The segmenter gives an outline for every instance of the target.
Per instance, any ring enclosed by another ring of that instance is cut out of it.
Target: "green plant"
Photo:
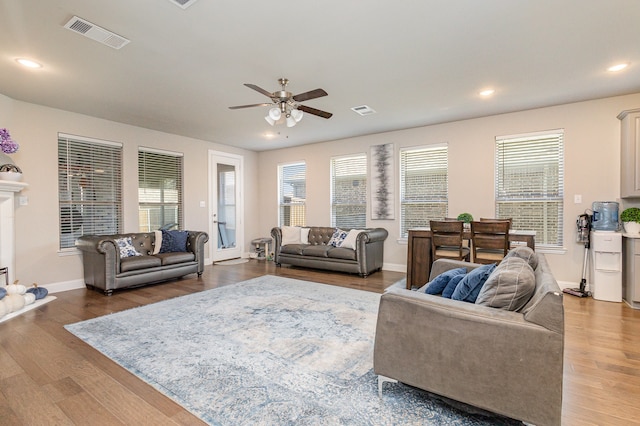
[[[635,207],[631,207],[626,209],[621,212],[620,218],[622,222],[635,222],[640,223],[640,208]]]
[[[458,220],[462,221],[466,223],[471,223],[469,222],[473,221],[473,216],[469,213],[462,213],[457,216],[457,220]]]

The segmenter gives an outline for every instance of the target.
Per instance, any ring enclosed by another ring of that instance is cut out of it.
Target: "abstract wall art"
[[[394,145],[390,142],[389,144],[377,145],[371,147],[370,155],[371,197],[371,220],[393,220],[395,208],[394,199]]]

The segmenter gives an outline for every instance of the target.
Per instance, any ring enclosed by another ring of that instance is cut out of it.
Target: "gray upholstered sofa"
[[[274,227],[271,232],[274,242],[274,261],[279,266],[283,264],[358,274],[364,277],[375,271],[380,270],[383,264],[384,242],[389,233],[384,228],[371,228],[360,230],[342,229],[352,235],[345,240],[344,246],[335,247],[329,244],[336,228],[330,227],[297,227],[302,236],[298,239],[290,238],[289,234],[296,231],[296,227]]]
[[[384,381],[397,381],[512,418],[539,425],[560,425],[562,404],[564,321],[562,292],[550,271],[544,255],[537,253],[538,264],[535,270],[535,292],[520,311],[509,311],[423,293],[425,288],[413,291],[394,285],[381,296],[374,347],[374,372],[379,375],[379,388],[381,395]],[[430,280],[449,269],[464,267],[468,271],[481,265],[458,261],[441,259],[434,262]]]
[[[204,245],[208,240],[208,233],[196,231],[187,231],[185,251],[159,252],[156,242],[156,232],[142,233],[133,233],[110,235],[86,235],[77,239],[75,245],[82,252],[85,284],[88,288],[99,289],[109,296],[115,290],[178,278],[188,274],[197,273],[199,277],[204,269]],[[122,258],[116,239],[129,238],[139,255]]]

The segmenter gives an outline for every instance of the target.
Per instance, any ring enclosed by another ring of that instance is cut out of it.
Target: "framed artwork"
[[[395,211],[394,194],[394,144],[391,143],[387,144],[371,146],[370,153],[371,198],[371,220],[393,220]]]

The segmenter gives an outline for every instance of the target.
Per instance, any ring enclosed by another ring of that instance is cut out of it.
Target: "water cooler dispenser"
[[[622,235],[620,232],[610,231],[596,231],[591,232],[591,290],[593,298],[597,300],[616,302],[622,302]]]

